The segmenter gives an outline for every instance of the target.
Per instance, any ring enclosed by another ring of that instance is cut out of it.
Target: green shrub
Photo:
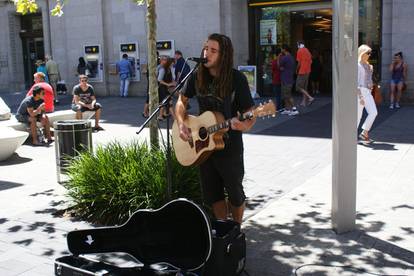
[[[104,224],[121,224],[136,210],[146,208],[159,208],[167,202],[166,160],[165,149],[152,150],[147,144],[135,141],[125,146],[118,142],[112,142],[105,146],[99,146],[94,153],[83,152],[70,163],[68,170],[69,181],[68,186],[68,194],[74,202],[73,210],[75,214],[87,220]],[[201,193],[199,183],[198,169],[194,167],[184,167],[179,164],[172,151],[172,198],[184,197],[199,203],[201,202]]]

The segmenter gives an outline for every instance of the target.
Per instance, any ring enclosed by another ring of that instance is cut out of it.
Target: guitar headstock
[[[260,103],[260,105],[255,108],[252,112],[253,113],[253,117],[257,117],[259,118],[268,116],[272,116],[274,117],[276,113],[276,109],[275,105],[272,100],[267,101],[269,102],[264,103]]]

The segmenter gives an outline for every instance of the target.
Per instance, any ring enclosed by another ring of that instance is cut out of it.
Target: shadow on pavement
[[[293,120],[289,120],[258,132],[257,134],[266,135],[304,137],[332,139],[332,104],[330,103],[315,110],[295,116]],[[405,127],[409,124],[408,120],[414,111],[413,107],[405,107],[397,111],[389,110],[385,105],[378,107],[378,115],[371,130],[372,136],[376,142],[370,146],[375,150],[394,150],[394,145],[386,142],[399,143],[414,143],[414,131],[410,131]],[[386,121],[392,117],[393,122],[387,123],[387,127],[381,127]],[[365,110],[361,122],[367,117]]]
[[[0,191],[6,190],[9,189],[17,188],[18,187],[23,186],[23,184],[11,182],[5,181],[0,181]]]
[[[380,150],[395,151],[399,149],[396,149],[394,144],[384,143],[378,142],[368,143],[370,144],[359,143],[359,144],[365,147],[370,148],[373,150]]]
[[[26,163],[32,161],[32,158],[22,157],[20,156],[16,153],[14,153],[11,157],[6,160],[0,162],[0,167],[3,166],[16,165]]]
[[[316,225],[330,225],[331,221],[329,217],[318,210],[323,204],[316,203],[311,211],[298,213],[295,219],[285,223],[271,223],[266,225],[267,221],[271,222],[276,220],[272,214],[265,222],[248,221],[244,227],[247,239],[247,272],[257,275],[270,275],[274,276],[283,275],[341,275],[348,273],[344,275],[366,275],[372,273],[376,275],[385,275],[389,271],[407,272],[399,275],[411,275],[414,271],[414,253],[377,238],[370,236],[367,232],[380,232],[384,224],[379,221],[369,221],[370,214],[359,213],[357,218],[369,226],[364,229],[356,230],[339,235],[330,229],[320,228]]]

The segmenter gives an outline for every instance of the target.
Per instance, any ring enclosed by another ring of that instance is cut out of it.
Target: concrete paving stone
[[[391,255],[395,257],[396,258],[403,260],[413,265],[414,267],[414,254],[413,252],[400,247],[396,247],[398,246],[392,248]]]
[[[276,260],[272,259],[253,258],[248,260],[246,263],[246,271],[251,275],[275,276],[282,276],[291,275],[293,269],[289,263],[282,263]]]
[[[15,276],[15,273],[14,273],[8,269],[5,269],[0,267],[0,275],[5,276]]]
[[[9,270],[10,274],[14,274],[17,275],[25,272],[35,267],[33,265],[26,262],[13,259],[9,259],[9,260],[0,261],[0,267],[5,269]]]
[[[18,276],[41,276],[54,275],[54,263],[48,263],[50,264],[45,264],[37,266],[30,270]]]
[[[53,275],[54,273],[54,271],[52,270],[48,271],[48,273],[47,274],[41,273],[39,273],[33,270],[30,270],[23,273],[17,275],[20,276],[38,276]]]

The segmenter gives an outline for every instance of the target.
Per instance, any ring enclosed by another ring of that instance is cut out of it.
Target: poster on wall
[[[256,66],[247,65],[245,66],[238,66],[238,70],[243,73],[246,77],[248,82],[249,87],[252,98],[257,98],[260,96],[257,94],[256,87]]]
[[[276,27],[277,25],[276,20],[260,20],[260,45],[276,45],[277,43],[277,36]]]

